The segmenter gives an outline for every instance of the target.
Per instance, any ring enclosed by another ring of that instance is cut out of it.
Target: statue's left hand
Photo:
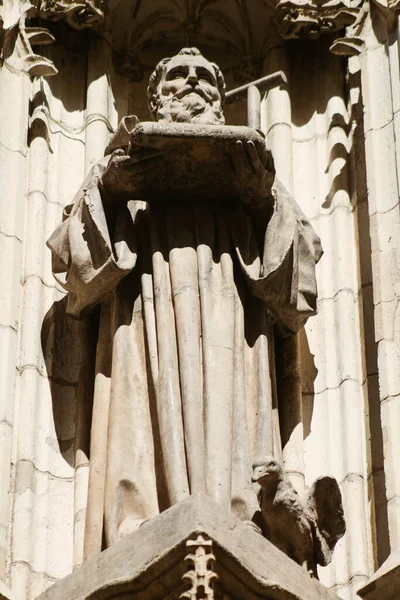
[[[261,157],[254,143],[248,140],[246,144],[239,140],[234,145],[231,152],[231,159],[233,171],[238,179],[242,190],[241,199],[249,208],[261,205],[269,205],[273,203],[272,190],[272,186],[275,175],[275,170],[272,155],[268,150],[265,159]]]

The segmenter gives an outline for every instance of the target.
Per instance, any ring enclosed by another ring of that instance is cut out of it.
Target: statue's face
[[[211,124],[224,124],[224,118],[222,113],[221,98],[218,87],[216,74],[213,66],[203,56],[177,55],[170,60],[165,66],[154,98],[153,111],[157,120]]]
[[[208,101],[214,102],[220,100],[220,96],[217,83],[216,75],[213,67],[207,60],[199,56],[175,56],[166,66],[159,87],[160,96],[169,97],[173,96],[181,98],[189,94],[196,94],[202,97]]]

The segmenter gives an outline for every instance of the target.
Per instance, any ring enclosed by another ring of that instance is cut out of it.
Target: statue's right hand
[[[107,167],[103,173],[101,181],[107,200],[116,201],[131,199],[143,199],[144,193],[145,173],[150,170],[155,168],[161,156],[159,151],[148,149],[141,150],[131,155],[127,155],[122,149],[117,149],[112,154]]]

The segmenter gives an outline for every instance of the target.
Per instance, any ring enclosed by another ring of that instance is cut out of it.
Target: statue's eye
[[[171,71],[168,78],[172,80],[177,79],[184,78],[186,77],[186,73],[181,69],[177,69],[172,71]]]
[[[214,84],[214,81],[212,76],[209,72],[205,70],[202,70],[198,72],[198,77],[199,79],[207,82],[207,83]]]

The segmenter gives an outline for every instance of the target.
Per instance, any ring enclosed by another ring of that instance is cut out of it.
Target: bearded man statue
[[[274,404],[274,373],[271,325],[288,334],[297,331],[316,310],[315,265],[321,254],[319,240],[302,213],[276,179],[271,158],[263,159],[251,142],[236,141],[229,150],[233,176],[241,181],[242,197],[232,204],[212,202],[212,184],[209,197],[187,201],[146,202],[144,182],[151,172],[156,179],[162,154],[146,147],[132,154],[127,150],[130,132],[139,120],[126,116],[111,139],[104,159],[95,165],[70,206],[64,210],[64,220],[47,242],[53,254],[53,273],[68,293],[68,313],[79,320],[97,309],[99,313],[90,444],[90,470],[85,536],[85,557],[97,553],[170,506],[194,494],[206,494],[228,510],[237,491],[250,489],[253,458],[271,453],[271,408]],[[151,117],[169,127],[172,122],[222,127],[225,84],[220,68],[206,60],[196,48],[184,49],[172,58],[162,60],[149,79],[148,95]]]

